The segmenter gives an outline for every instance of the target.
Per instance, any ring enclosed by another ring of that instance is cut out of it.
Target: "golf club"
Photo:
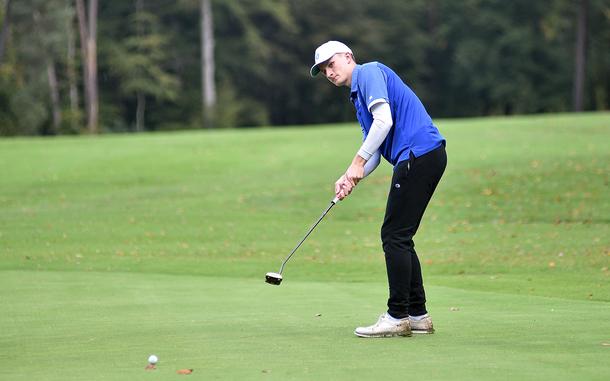
[[[325,216],[335,204],[339,202],[339,198],[335,197],[330,203],[330,204],[315,223],[287,257],[286,258],[281,265],[279,272],[280,273],[268,272],[265,277],[265,281],[270,284],[276,285],[280,285],[283,279],[282,275],[284,268],[286,264],[301,245]]]

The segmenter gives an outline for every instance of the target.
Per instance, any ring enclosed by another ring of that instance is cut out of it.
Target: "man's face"
[[[351,86],[351,78],[354,66],[355,66],[353,59],[349,53],[337,53],[324,63],[319,64],[320,72],[324,74],[327,79],[336,86]]]

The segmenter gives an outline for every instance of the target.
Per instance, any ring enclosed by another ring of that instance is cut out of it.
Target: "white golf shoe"
[[[373,325],[365,327],[358,327],[354,332],[356,336],[367,338],[403,336],[412,336],[409,318],[399,319],[394,319],[386,313],[383,313],[379,318],[377,322]]]
[[[416,319],[409,317],[409,320],[412,331],[414,333],[430,334],[434,333],[434,329],[432,321],[429,315],[427,314],[418,319]]]

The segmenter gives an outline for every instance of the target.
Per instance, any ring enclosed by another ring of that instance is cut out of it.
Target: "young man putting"
[[[377,322],[370,326],[356,328],[355,335],[363,337],[411,336],[412,332],[433,333],[434,328],[425,306],[426,301],[420,264],[413,241],[423,215],[446,166],[445,140],[433,123],[424,106],[411,89],[388,67],[378,62],[357,64],[350,48],[338,41],[328,41],[317,48],[310,74],[315,77],[320,72],[336,86],[350,87],[350,97],[363,133],[364,141],[345,173],[335,183],[336,196],[340,199],[347,197],[358,183],[377,167],[382,156],[394,166],[394,170],[381,233],[389,286],[388,310],[380,316]]]

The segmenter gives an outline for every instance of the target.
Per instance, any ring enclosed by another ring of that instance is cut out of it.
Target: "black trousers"
[[[447,162],[444,144],[438,148],[419,157],[412,156],[409,160],[401,162],[395,168],[389,193],[384,221],[381,231],[381,235],[386,264],[389,287],[388,313],[395,318],[403,318],[409,315],[416,316],[427,313],[425,305],[426,301],[421,268],[413,240],[427,206],[444,172]]]

